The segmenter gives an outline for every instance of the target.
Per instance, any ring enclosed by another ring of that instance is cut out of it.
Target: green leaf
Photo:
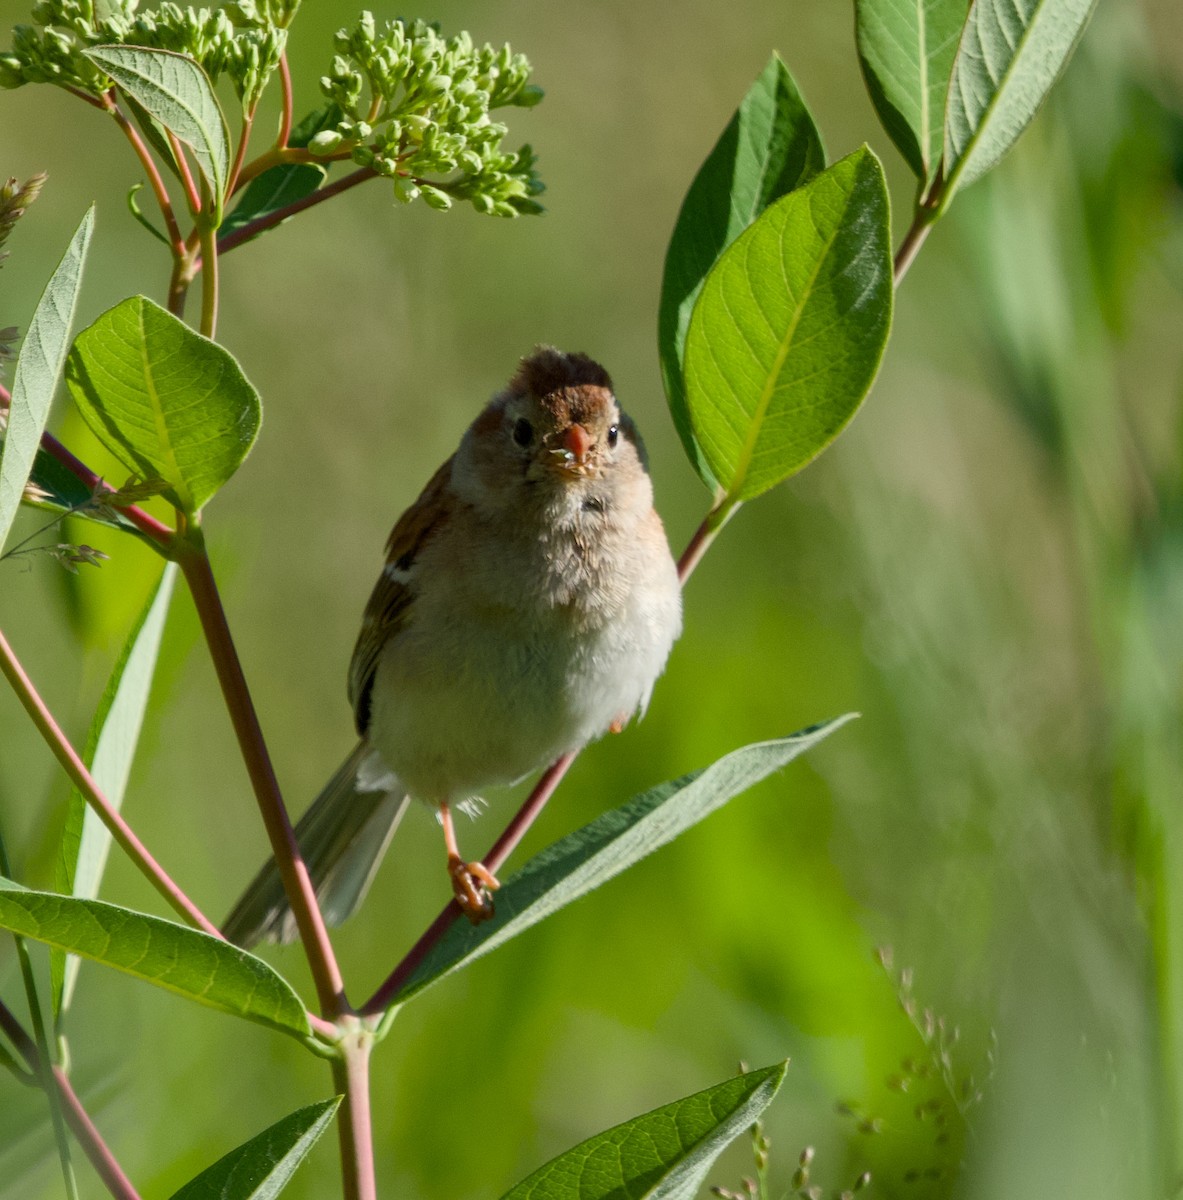
[[[219,223],[230,170],[230,143],[224,119],[209,78],[198,64],[189,56],[170,51],[120,45],[106,45],[85,50],[84,54],[142,106],[147,113],[191,148],[212,195],[215,224]]]
[[[92,723],[84,759],[98,785],[116,811],[121,807],[147,704],[176,573],[175,564],[168,563],[139,616],[116,663]],[[71,795],[60,846],[56,885],[58,890],[83,899],[96,897],[111,843],[111,834],[75,788]],[[55,948],[50,954],[54,1012],[60,1017],[69,1006],[80,960]]]
[[[41,438],[61,375],[69,343],[69,335],[77,301],[83,265],[94,225],[94,206],[86,212],[64,255],[41,296],[25,336],[15,370],[8,419],[0,452],[0,552],[6,541],[37,456]]]
[[[659,354],[667,396],[674,422],[693,466],[710,489],[716,485],[694,436],[686,403],[683,370],[684,347],[691,314],[706,277],[721,253],[773,202],[825,168],[825,156],[819,134],[808,109],[784,63],[774,54],[766,68],[756,79],[697,174],[684,201],[670,241],[664,268],[658,327]]]
[[[134,525],[114,511],[92,506],[93,493],[76,475],[45,450],[41,449],[37,453],[29,480],[30,487],[22,501],[28,506],[52,512],[65,513],[140,536]]]
[[[219,230],[220,236],[225,236],[256,220],[314,193],[325,179],[327,173],[325,167],[315,164],[289,164],[271,168],[253,180],[244,190],[236,206],[223,222]]]
[[[774,1097],[787,1071],[787,1062],[749,1072],[621,1124],[575,1146],[536,1171],[503,1196],[501,1200],[694,1200],[719,1154],[735,1138],[749,1129]]]
[[[945,124],[945,204],[958,187],[976,180],[999,161],[1033,117],[1071,55],[1094,9],[1096,0],[1009,0],[1004,5],[994,0],[974,0],[954,63],[948,94]]]
[[[968,0],[856,0],[856,31],[859,56],[868,90],[883,127],[922,183],[932,178],[942,157],[946,93],[960,35],[966,19]]]
[[[752,498],[796,472],[824,449],[853,417],[874,379],[889,332],[893,294],[888,197],[881,165],[866,146],[773,205],[727,250],[709,276],[694,311],[686,345],[687,399],[695,435],[715,477],[734,501]]]
[[[0,877],[0,928],[102,963],[204,1005],[304,1039],[311,1035],[305,1008],[291,986],[266,963],[243,950],[208,934],[163,919],[104,902],[24,889]]]
[[[505,882],[497,894],[495,917],[478,925],[456,921],[405,982],[393,1000],[402,1002],[437,980],[495,948],[594,889],[668,843],[734,797],[807,751],[851,718],[847,715],[815,726],[788,737],[740,748],[704,769],[660,785],[609,812],[542,851]]]
[[[160,478],[170,486],[164,493],[173,504],[191,514],[200,509],[232,475],[245,458],[256,437],[262,416],[258,396],[231,354],[143,296],[135,296],[107,311],[77,338],[67,363],[67,382],[84,418],[99,439],[129,468],[146,478]]]
[[[331,1123],[341,1100],[340,1096],[297,1110],[226,1155],[177,1191],[170,1200],[271,1200],[283,1190],[300,1164]]]

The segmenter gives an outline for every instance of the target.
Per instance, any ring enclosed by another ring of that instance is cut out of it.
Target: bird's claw
[[[494,916],[494,906],[491,893],[500,887],[500,881],[479,861],[466,863],[457,855],[450,855],[448,861],[448,872],[451,879],[455,899],[471,923],[478,924]]]

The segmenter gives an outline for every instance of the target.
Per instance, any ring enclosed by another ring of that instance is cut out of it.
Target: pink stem
[[[334,1082],[336,1089],[345,1096],[338,1120],[339,1139],[345,1200],[377,1200],[374,1160],[369,1077],[369,1061],[373,1042],[368,1034],[346,1040],[343,1046],[343,1057],[333,1061]]]
[[[278,133],[276,145],[279,150],[287,147],[293,120],[293,91],[290,70],[285,50],[280,55],[279,62],[282,102],[280,128]]]

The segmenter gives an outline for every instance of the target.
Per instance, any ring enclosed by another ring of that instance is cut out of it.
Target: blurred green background
[[[414,1001],[375,1058],[375,1122],[383,1196],[491,1200],[539,1163],[601,1128],[728,1077],[738,1063],[794,1062],[768,1118],[775,1197],[785,1194],[801,1148],[816,1146],[812,1182],[838,1190],[871,1169],[873,1197],[1176,1196],[1183,1162],[1183,483],[1180,478],[1183,377],[1183,11],[1175,0],[1103,4],[1052,100],[999,171],[960,196],[906,278],[882,375],[858,421],[819,463],[737,516],[688,586],[686,629],[644,722],[585,753],[516,860],[651,784],[704,764],[735,747],[853,709],[862,719],[635,871]],[[679,551],[709,502],[683,458],[663,403],[654,345],[663,251],[687,185],[747,86],[777,48],[800,84],[835,159],[867,139],[886,160],[901,234],[913,185],[877,125],[858,72],[850,3],[469,2],[439,0],[417,14],[528,53],[548,97],[535,111],[509,110],[510,142],[538,150],[548,213],[514,222],[395,205],[384,182],[355,190],[224,259],[220,334],[264,397],[265,429],[250,460],[207,513],[214,564],[284,788],[299,810],[352,742],[343,673],[389,526],[523,353],[542,340],[602,358],[649,442],[658,502]],[[330,1092],[326,1067],[286,1040],[87,965],[70,1025],[74,1076],[102,1130],[145,1196],[162,1196],[274,1119]],[[177,592],[155,699],[124,810],[143,839],[209,913],[223,914],[265,853],[265,841],[187,596]],[[64,92],[32,87],[0,95],[0,176],[50,172],[45,192],[14,233],[0,280],[0,325],[22,325],[84,208],[99,201],[79,323],[137,290],[163,301],[168,265],[123,206],[137,166],[113,126]],[[0,624],[77,743],[156,563],[137,543],[102,541],[113,560],[73,578],[45,558],[0,564]],[[446,898],[435,823],[413,813],[365,909],[337,938],[354,999],[367,995]],[[65,786],[12,695],[0,688],[0,821],[22,881],[47,886]],[[27,1200],[62,1194],[42,1099],[0,1076],[0,1197]],[[926,1052],[872,950],[889,943],[919,1005],[961,1029],[950,1071],[983,1093],[964,1120],[939,1078],[909,1075]],[[356,14],[345,5],[306,4],[290,47],[299,110],[315,107],[333,29]],[[284,1195],[322,1199],[338,1192],[335,1146],[326,1138]],[[105,897],[160,912],[150,887],[113,855]],[[98,468],[103,461],[63,401],[53,427]],[[463,840],[474,852],[490,841],[513,802],[502,795]],[[0,945],[0,993],[19,1010],[19,977],[11,945]],[[751,1156],[741,1145],[721,1160],[712,1181],[735,1187]],[[298,949],[268,955],[307,990]],[[28,9],[0,0],[0,45]]]

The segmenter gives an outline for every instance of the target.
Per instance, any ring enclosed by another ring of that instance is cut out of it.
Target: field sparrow
[[[643,711],[682,624],[677,572],[653,499],[643,446],[631,420],[620,410],[607,372],[587,356],[540,347],[522,362],[512,380],[482,411],[390,535],[385,566],[368,603],[349,672],[349,692],[360,742],[298,824],[296,832],[328,924],[341,923],[362,900],[410,796],[437,807],[443,827],[454,895],[472,921],[491,915],[496,880],[480,863],[465,863],[456,847],[451,808],[475,802],[484,788],[514,782]],[[296,931],[273,860],[262,870],[226,921],[225,936],[240,944],[294,938]]]

